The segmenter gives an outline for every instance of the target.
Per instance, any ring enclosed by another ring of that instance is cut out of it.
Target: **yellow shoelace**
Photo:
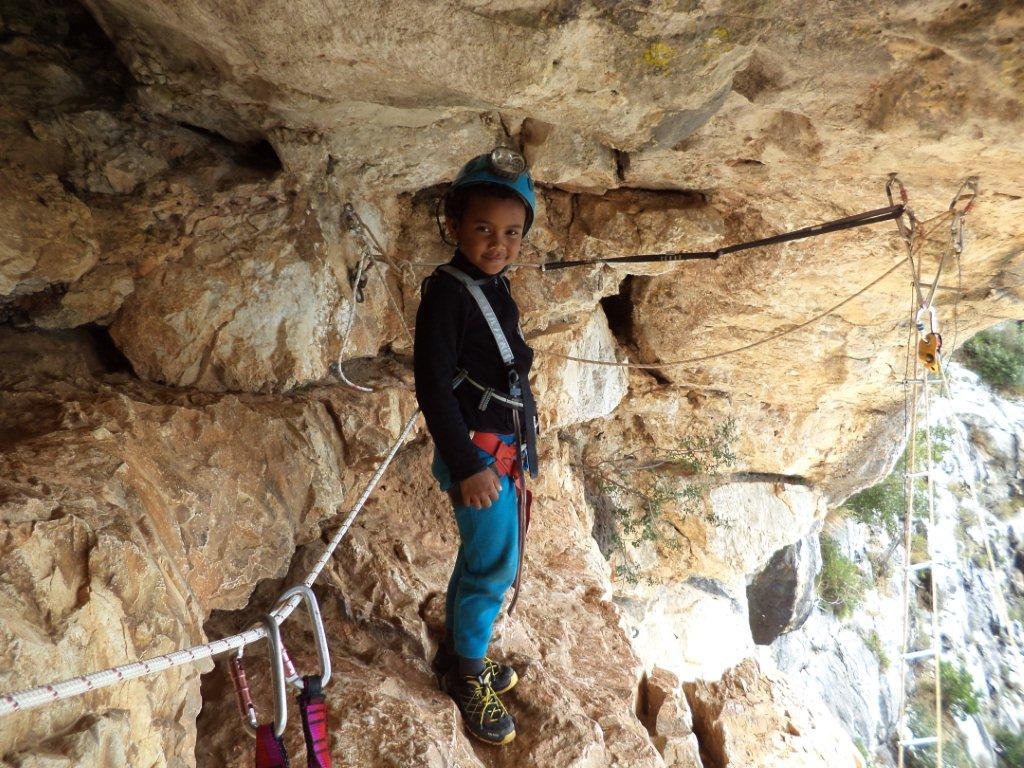
[[[484,683],[473,680],[476,689],[469,707],[473,714],[479,716],[479,721],[482,726],[486,718],[495,720],[507,714],[507,710],[490,685],[490,675],[486,674]]]

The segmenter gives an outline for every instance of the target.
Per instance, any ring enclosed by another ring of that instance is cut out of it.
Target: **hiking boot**
[[[500,695],[506,693],[516,686],[518,679],[517,673],[511,666],[494,661],[484,656],[484,668],[491,673],[492,687],[495,693]],[[439,679],[439,687],[444,688],[444,677],[458,665],[458,656],[445,644],[441,643],[431,665],[432,669]]]
[[[459,677],[454,670],[450,671],[446,679],[447,691],[456,703],[462,715],[464,723],[471,734],[482,741],[494,745],[502,745],[510,743],[515,737],[515,722],[504,706],[492,687],[490,676],[486,668],[477,676],[469,676]]]

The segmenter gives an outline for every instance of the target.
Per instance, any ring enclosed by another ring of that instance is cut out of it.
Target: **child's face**
[[[455,238],[461,251],[471,263],[486,274],[494,275],[517,258],[521,246],[526,216],[526,209],[523,203],[513,199],[494,198],[486,196],[475,196],[469,200],[461,220],[456,222],[447,221],[450,234]]]

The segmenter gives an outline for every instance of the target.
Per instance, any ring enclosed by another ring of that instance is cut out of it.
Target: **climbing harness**
[[[482,396],[478,407],[481,411],[486,410],[490,403],[494,401],[513,409],[521,410],[525,407],[522,399],[508,395],[478,382],[471,378],[466,370],[458,369],[452,383],[452,390],[457,389],[464,381],[481,392]]]
[[[720,256],[741,251],[813,237],[856,227],[865,226],[891,220],[898,220],[904,215],[904,205],[900,203],[877,209],[856,214],[827,222],[764,238],[722,247],[711,251],[679,252],[664,254],[644,254],[631,256],[562,261],[550,261],[543,264],[543,271],[551,271],[573,267],[600,264],[641,263],[654,263],[699,260],[717,260]]]
[[[500,477],[508,476],[519,494],[524,498],[525,514],[522,520],[523,526],[522,536],[524,540],[530,524],[533,492],[526,488],[522,462],[522,453],[512,446],[501,440],[497,434],[484,432],[472,432],[471,437],[472,442],[480,448],[490,454],[495,460],[492,466]]]
[[[439,270],[454,277],[466,288],[476,303],[493,337],[506,368],[509,382],[508,394],[499,393],[472,380],[464,370],[459,371],[453,381],[453,389],[465,381],[484,391],[479,407],[483,411],[494,401],[510,407],[513,420],[516,445],[514,449],[520,471],[517,487],[517,506],[519,529],[518,563],[508,613],[512,613],[517,604],[520,591],[525,545],[532,495],[526,486],[526,473],[521,471],[524,466],[532,477],[536,477],[538,466],[536,448],[536,416],[525,408],[522,385],[512,350],[493,308],[483,292],[481,285],[491,281],[491,277],[475,280],[458,268],[444,264]],[[503,270],[496,277],[508,289]]]
[[[443,265],[439,270],[454,277],[466,288],[476,303],[494,339],[506,368],[509,383],[507,396],[470,379],[467,373],[460,371],[453,380],[453,389],[466,380],[485,393],[479,407],[484,411],[491,400],[505,404],[512,408],[514,414],[519,410],[524,410],[523,391],[514,355],[498,319],[481,287],[493,278],[475,280],[461,270],[450,265]],[[534,414],[528,414],[516,436],[518,446],[523,458],[523,462],[533,478],[537,476],[536,427]],[[497,277],[508,290],[503,274],[499,273]]]

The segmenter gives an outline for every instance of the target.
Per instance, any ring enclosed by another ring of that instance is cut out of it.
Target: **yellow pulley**
[[[942,339],[940,334],[936,333],[928,333],[918,341],[918,357],[926,369],[933,373],[940,373],[939,353],[942,346]]]

